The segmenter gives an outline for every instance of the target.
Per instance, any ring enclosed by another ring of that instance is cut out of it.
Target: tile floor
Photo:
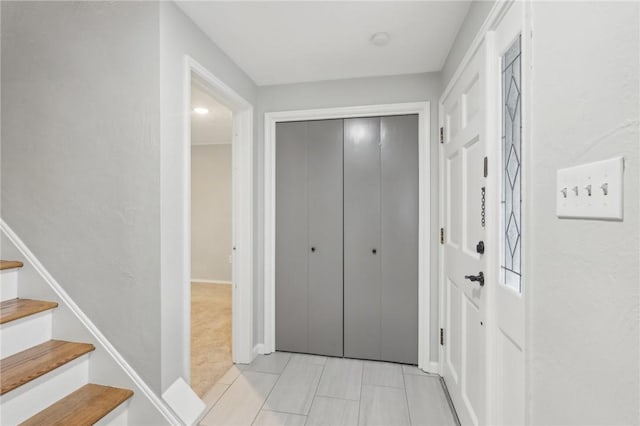
[[[325,425],[329,426],[352,425],[418,425],[422,426],[457,425],[438,377],[424,373],[416,367],[389,363],[276,352],[269,355],[260,355],[251,365],[234,365],[203,397],[209,410],[200,423],[205,426],[255,425],[266,426]]]

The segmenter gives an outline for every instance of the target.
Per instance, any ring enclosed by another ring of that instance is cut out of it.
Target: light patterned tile
[[[304,415],[308,414],[322,373],[323,367],[318,365],[299,363],[287,365],[268,398],[264,408],[270,410]]]
[[[318,389],[317,396],[324,396],[355,400],[359,400],[360,396],[363,362],[359,360],[335,358],[329,358],[326,363],[324,370]]]
[[[363,384],[368,385],[373,385],[394,387],[403,388],[404,384],[401,365],[385,362],[365,361],[364,363],[363,380]]]
[[[224,384],[228,385],[232,384],[241,373],[241,370],[237,368],[238,367],[234,365],[216,382],[219,384]]]
[[[416,366],[414,365],[402,365],[403,374],[408,375],[418,375],[423,376],[430,375],[430,374],[423,371]]]
[[[360,405],[359,418],[359,425],[374,426],[409,426],[410,424],[408,408],[404,389],[400,389],[380,386],[363,385],[362,390],[362,397]]]
[[[358,422],[358,416],[359,402],[357,401],[317,396],[314,400],[307,421],[306,426],[355,426]]]
[[[250,425],[261,409],[269,393],[272,389],[278,379],[277,375],[248,371],[244,371],[227,390],[200,423],[204,426],[232,426],[239,425],[243,426]]]
[[[306,416],[299,415],[295,414],[278,412],[266,410],[262,409],[254,421],[252,426],[304,426],[306,421]]]
[[[324,366],[326,364],[327,358],[326,356],[307,354],[292,354],[290,359],[289,364],[300,363],[316,365],[320,365]]]
[[[250,363],[247,369],[249,371],[263,372],[265,373],[278,374],[282,373],[292,354],[283,352],[275,352],[267,355],[258,355],[251,364]]]
[[[213,387],[208,390],[202,398],[202,399],[208,407],[210,407],[215,404],[222,395],[227,389],[230,385],[220,383],[216,383]]]
[[[430,376],[406,375],[405,379],[409,410],[413,424],[420,425],[448,425],[455,426],[456,424],[447,399],[441,386],[439,377]]]

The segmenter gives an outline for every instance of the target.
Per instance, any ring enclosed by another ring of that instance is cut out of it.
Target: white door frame
[[[183,301],[185,342],[184,349],[184,359],[190,372],[191,298],[191,103],[191,93],[192,73],[206,84],[205,88],[222,104],[229,108],[233,113],[232,158],[232,288],[232,357],[234,363],[248,363],[252,361],[253,331],[253,186],[253,106],[225,83],[187,54],[184,61],[184,82],[183,91],[184,131],[183,142],[185,147],[183,160],[184,170],[184,231],[183,249],[185,272],[183,279]]]
[[[487,381],[486,386],[487,424],[497,424],[497,409],[499,405],[496,376],[498,372],[496,341],[496,291],[492,287],[496,285],[500,261],[500,234],[499,229],[500,219],[499,212],[487,215],[487,249],[485,253],[487,257],[487,322],[490,326],[487,335]],[[499,128],[501,110],[500,105],[501,99],[497,84],[499,77],[492,75],[498,71],[494,63],[489,61],[487,65],[487,98],[484,104],[486,114],[487,136],[486,146],[489,163],[487,182],[488,191],[486,201],[488,207],[500,204],[500,184],[501,136]],[[443,117],[443,103],[480,46],[484,42],[489,43],[489,55],[495,54],[493,33],[516,0],[498,0],[494,5],[447,85],[439,101],[439,127],[444,126]],[[529,105],[531,94],[530,89],[528,94],[523,96],[522,106],[527,109],[522,117],[523,132],[522,136],[523,152],[526,157],[523,163],[522,188],[523,194],[531,193],[531,182],[527,179],[530,154],[530,133],[528,122],[530,118]],[[439,246],[439,277],[438,281],[439,295],[439,323],[441,328],[445,327],[446,321],[443,266],[444,258],[444,245]],[[531,58],[528,38],[530,30],[530,13],[522,21],[522,58],[529,67]],[[529,343],[528,315],[530,292],[523,277],[523,281],[525,345]],[[443,163],[440,155],[439,182],[440,224],[444,222]],[[529,203],[525,196],[522,207],[524,232],[531,231],[528,225]],[[521,81],[525,91],[531,86],[528,70],[523,65]],[[522,271],[526,270],[526,244],[522,245]],[[444,348],[441,344],[439,348],[439,360],[444,359]],[[528,382],[525,370],[525,392]],[[441,376],[444,363],[440,363],[440,372]],[[525,350],[525,364],[529,354]],[[528,0],[524,8],[530,7]]]
[[[264,342],[263,353],[275,352],[275,202],[276,198],[275,171],[275,163],[276,123],[282,122],[397,115],[418,114],[419,118],[419,264],[418,279],[418,366],[425,371],[434,373],[438,371],[438,364],[430,362],[430,270],[429,266],[430,254],[430,134],[430,102],[406,103],[345,107],[265,113],[265,155],[264,159],[265,209],[264,266]]]

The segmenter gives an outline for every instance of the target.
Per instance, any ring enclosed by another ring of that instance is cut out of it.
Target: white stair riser
[[[10,270],[0,271],[0,301],[3,301],[18,298],[18,269],[12,269]]]
[[[56,369],[51,372],[15,389],[0,397],[1,412],[0,417],[0,425],[15,425],[22,422],[84,385],[88,383],[89,369],[89,358],[87,354]]]
[[[128,409],[129,401],[126,401],[123,403],[97,422],[94,426],[124,426],[128,425]]]
[[[52,338],[52,323],[53,311],[46,311],[0,325],[0,358],[4,358],[42,343],[46,342]]]

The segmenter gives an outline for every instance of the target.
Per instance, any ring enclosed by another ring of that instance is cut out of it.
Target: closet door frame
[[[418,311],[418,367],[424,371],[437,374],[439,370],[438,361],[432,361],[430,355],[431,341],[437,341],[437,336],[431,333],[431,320],[430,251],[432,229],[430,212],[431,196],[431,171],[430,102],[415,102],[410,103],[386,104],[275,112],[265,113],[264,158],[264,219],[264,343],[254,346],[254,355],[271,353],[275,351],[275,213],[276,123],[280,122],[354,118],[359,117],[374,117],[418,114],[419,160],[419,220]],[[437,201],[437,192],[433,195]]]

